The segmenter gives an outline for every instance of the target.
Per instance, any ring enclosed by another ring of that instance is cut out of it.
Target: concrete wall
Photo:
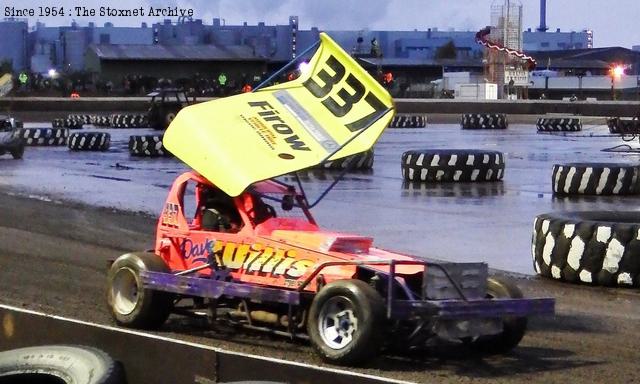
[[[463,101],[451,99],[394,99],[398,113],[433,114],[494,113],[541,115],[549,113],[578,114],[588,116],[637,116],[640,106],[640,102],[623,101],[619,102],[605,101],[590,102],[584,101],[526,100],[511,101],[507,100],[495,100]],[[62,98],[10,98],[0,98],[0,110],[27,111],[60,111],[91,112],[135,111],[142,112],[147,110],[149,99],[144,97],[128,98],[82,98],[78,99]],[[197,100],[201,102],[211,100],[211,98]]]

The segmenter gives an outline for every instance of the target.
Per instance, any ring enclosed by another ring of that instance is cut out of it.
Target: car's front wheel
[[[329,362],[339,364],[357,364],[375,356],[380,349],[384,336],[384,303],[380,295],[371,286],[360,280],[339,280],[331,283],[322,288],[313,301],[310,308],[307,328],[309,336],[314,347],[323,359]]]

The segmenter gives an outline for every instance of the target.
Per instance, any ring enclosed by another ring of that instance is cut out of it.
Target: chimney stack
[[[540,24],[537,30],[537,31],[541,32],[545,32],[549,29],[548,28],[546,24],[546,0],[540,0]]]

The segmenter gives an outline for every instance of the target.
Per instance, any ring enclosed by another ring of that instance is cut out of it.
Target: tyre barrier
[[[339,169],[362,170],[367,170],[372,169],[374,160],[374,150],[369,150],[364,152],[359,153],[339,159],[325,162],[318,165],[316,168],[327,169]]]
[[[15,382],[24,383],[33,382],[52,383],[54,377],[56,383],[84,383],[89,384],[110,383],[115,384],[124,382],[124,374],[121,367],[108,355],[99,349],[85,346],[67,345],[47,345],[16,349],[0,352],[0,375],[3,383]]]
[[[151,157],[170,156],[171,154],[163,147],[162,140],[163,136],[157,135],[131,135],[130,137],[128,146],[130,154],[134,156],[147,157]]]
[[[413,115],[395,115],[389,125],[389,128],[423,128],[427,126],[427,120],[426,116],[422,115],[417,116]]]
[[[535,218],[532,242],[532,254],[535,272],[543,276],[573,283],[583,283],[608,286],[640,286],[640,212],[590,211],[588,212],[558,212],[539,215]]]
[[[507,118],[505,114],[463,114],[461,121],[461,129],[505,129],[508,127],[508,123]]]
[[[640,174],[640,165],[617,163],[571,163],[569,164],[555,164],[553,168],[552,179],[552,190],[555,195],[619,195],[637,194],[640,190],[638,183]]]
[[[111,125],[111,116],[95,115],[91,115],[90,119],[90,123],[95,126],[100,127],[107,127]]]
[[[637,117],[627,118],[614,117],[606,119],[610,134],[640,134],[640,125]]]
[[[21,135],[26,145],[31,146],[48,146],[65,145],[69,136],[69,128],[21,128]]]
[[[403,153],[401,163],[402,174],[405,181],[420,182],[461,182],[500,181],[504,177],[505,162],[503,153],[496,151],[472,150],[436,150],[426,149],[424,150],[411,150]]]
[[[69,114],[66,119],[72,120],[79,121],[86,125],[91,124],[91,118],[92,116],[88,114]]]
[[[135,115],[131,114],[114,114],[110,116],[110,126],[114,128],[146,128],[149,126],[148,119],[146,115],[138,114]]]
[[[84,124],[82,121],[68,118],[59,118],[52,120],[51,124],[53,128],[59,128],[78,129],[82,129]]]
[[[582,130],[582,121],[578,118],[539,118],[536,123],[536,127],[538,132],[573,132]]]
[[[68,139],[68,146],[70,150],[99,151],[105,151],[109,149],[110,145],[110,134],[105,132],[82,132],[80,133],[72,133]]]

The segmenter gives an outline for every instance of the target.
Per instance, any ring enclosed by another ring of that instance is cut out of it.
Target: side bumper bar
[[[186,295],[211,298],[218,298],[225,295],[237,298],[242,298],[296,305],[300,303],[301,292],[259,286],[204,278],[184,276],[180,276],[168,273],[142,271],[140,274],[145,288]]]

